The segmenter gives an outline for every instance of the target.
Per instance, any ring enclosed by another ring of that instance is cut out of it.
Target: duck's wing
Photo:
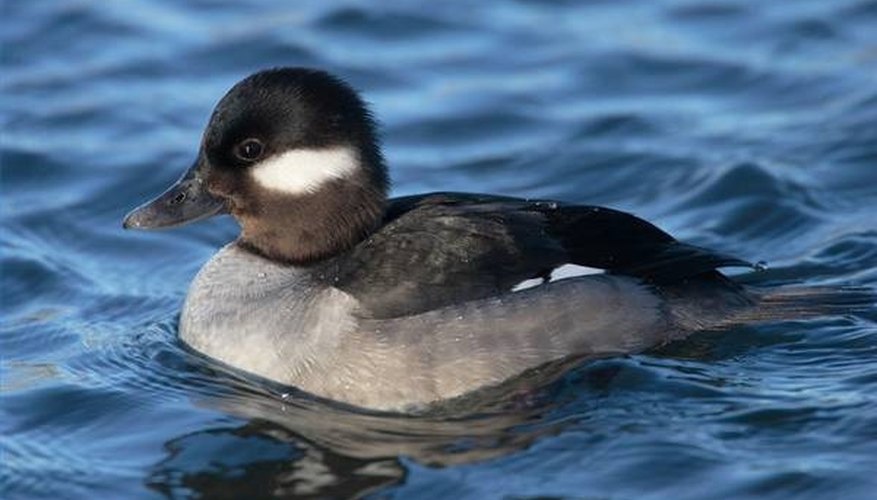
[[[347,254],[330,262],[320,273],[337,287],[355,296],[363,307],[365,314],[378,318],[405,316],[457,303],[508,293],[525,280],[541,278],[547,281],[553,270],[566,263],[606,270],[611,273],[633,276],[657,285],[670,284],[726,266],[750,266],[745,261],[679,242],[653,225],[628,213],[601,207],[574,205],[542,200],[526,200],[500,196],[454,193],[434,193],[391,200],[382,228]]]

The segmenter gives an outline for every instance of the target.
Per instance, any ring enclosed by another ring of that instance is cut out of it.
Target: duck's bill
[[[225,203],[208,192],[201,176],[197,161],[178,181],[167,190],[156,198],[136,208],[126,216],[123,222],[123,227],[127,229],[157,229],[178,226],[227,212]]]

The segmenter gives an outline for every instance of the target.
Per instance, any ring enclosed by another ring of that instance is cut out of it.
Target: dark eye
[[[235,155],[240,159],[249,162],[255,161],[261,157],[264,149],[262,142],[257,139],[251,138],[243,141],[236,146],[235,151]]]
[[[186,192],[180,192],[172,199],[168,202],[171,205],[177,205],[183,202],[186,198]]]

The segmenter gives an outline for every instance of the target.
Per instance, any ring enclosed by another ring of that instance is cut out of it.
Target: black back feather
[[[751,266],[745,261],[680,242],[653,225],[628,213],[601,207],[574,205],[542,200],[529,200],[489,195],[457,193],[435,193],[391,199],[381,228],[349,252],[326,263],[321,275],[331,277],[335,286],[357,297],[371,316],[388,317],[412,314],[452,304],[506,293],[523,280],[548,277],[553,269],[567,263],[603,269],[611,273],[637,277],[657,286],[670,285],[698,276],[725,280],[715,269],[726,266]]]

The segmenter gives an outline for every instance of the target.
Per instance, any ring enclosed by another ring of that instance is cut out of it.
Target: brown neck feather
[[[300,265],[310,264],[336,255],[350,249],[378,228],[382,220],[386,203],[386,196],[383,191],[366,183],[339,180],[327,184],[317,193],[300,196],[292,196],[284,193],[262,192],[251,206],[232,210],[242,229],[238,244],[256,253],[277,261]]]

